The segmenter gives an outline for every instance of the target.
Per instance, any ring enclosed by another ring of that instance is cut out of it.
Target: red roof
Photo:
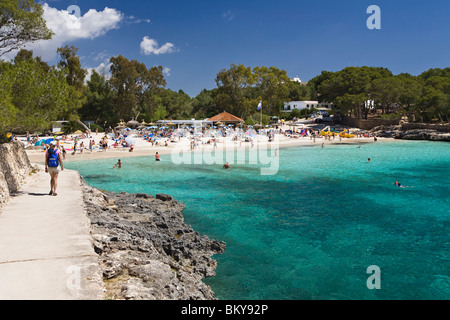
[[[223,112],[209,119],[208,120],[208,121],[217,122],[244,122],[244,120],[231,114],[227,112]]]

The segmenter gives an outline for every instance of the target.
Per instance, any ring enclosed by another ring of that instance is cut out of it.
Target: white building
[[[292,101],[290,102],[286,102],[284,105],[284,112],[290,112],[295,109],[301,110],[306,109],[313,109],[313,108],[317,109],[322,108],[327,109],[331,109],[334,105],[335,104],[325,102],[321,103],[317,101]]]
[[[61,121],[57,121],[53,122],[52,129],[52,133],[61,132],[65,124],[69,122],[64,120],[63,120]]]

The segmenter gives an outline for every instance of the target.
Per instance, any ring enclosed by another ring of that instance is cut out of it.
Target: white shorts
[[[52,174],[55,173],[59,173],[60,171],[59,166],[57,167],[48,167],[48,173]]]

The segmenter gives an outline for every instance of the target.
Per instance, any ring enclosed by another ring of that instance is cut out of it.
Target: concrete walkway
[[[57,196],[49,196],[50,186],[50,175],[42,171],[32,175],[17,194],[0,210],[0,300],[93,300],[102,299],[104,294],[101,271],[99,266],[98,257],[94,251],[90,231],[90,223],[83,207],[82,192],[78,173],[70,170],[65,170],[59,174]]]

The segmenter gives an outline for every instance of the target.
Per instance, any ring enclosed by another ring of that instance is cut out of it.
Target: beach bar
[[[244,120],[231,114],[227,112],[223,112],[207,120],[215,124],[220,123],[224,125],[234,125],[236,126],[244,123]]]

